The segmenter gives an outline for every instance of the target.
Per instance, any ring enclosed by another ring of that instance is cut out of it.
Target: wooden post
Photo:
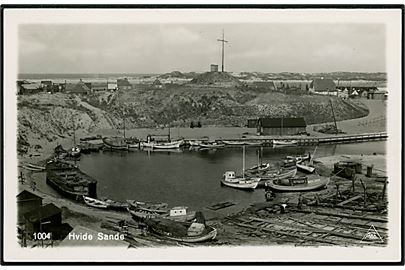
[[[339,188],[340,184],[338,183],[336,183],[336,194],[335,199],[335,203],[336,205],[338,201],[338,197],[340,192],[339,193]]]
[[[355,191],[355,183],[356,177],[354,174],[352,177],[352,193],[356,192]]]
[[[383,189],[382,191],[381,202],[382,204],[384,201],[385,195],[387,182],[387,178],[385,178]]]
[[[365,209],[366,206],[366,187],[364,183],[360,177],[360,181],[364,190],[364,204],[363,205]]]

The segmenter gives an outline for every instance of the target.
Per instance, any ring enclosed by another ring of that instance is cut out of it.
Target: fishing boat
[[[298,155],[290,156],[286,156],[285,160],[290,162],[291,161],[299,162],[309,160],[311,159],[311,155],[309,153],[305,155]]]
[[[196,213],[196,221],[192,222],[181,222],[163,218],[158,217],[156,218],[149,218],[144,221],[150,231],[160,236],[170,240],[181,242],[194,243],[206,241],[210,240],[215,239],[218,231],[214,228],[205,224],[205,221],[201,212]]]
[[[127,200],[127,202],[131,208],[133,208],[151,212],[161,213],[165,213],[168,212],[168,204],[166,203],[146,202],[131,200]]]
[[[297,167],[293,167],[293,168],[286,169],[282,169],[278,171],[274,172],[275,171],[269,172],[265,173],[267,174],[261,175],[260,174],[261,180],[261,181],[265,181],[275,179],[284,179],[288,178],[295,177],[297,172]]]
[[[249,168],[245,171],[248,173],[259,173],[264,172],[270,169],[270,163],[263,163]]]
[[[105,201],[100,200],[85,196],[83,196],[83,201],[84,199],[85,204],[91,207],[105,209],[109,208],[108,207],[108,203],[104,202]]]
[[[132,218],[136,221],[143,221],[146,219],[152,218],[156,218],[160,216],[161,214],[155,212],[147,211],[135,208],[127,207],[127,211],[131,214]]]
[[[221,142],[227,146],[244,146],[242,145],[249,146],[258,146],[262,145],[262,143],[257,141],[249,141],[231,140],[222,140]]]
[[[213,149],[222,148],[226,145],[225,144],[216,142],[203,142],[198,145],[200,148]]]
[[[102,140],[104,144],[104,148],[108,150],[124,150],[124,151],[129,149],[128,145],[124,137],[104,137]]]
[[[265,183],[266,187],[268,187],[276,191],[293,192],[297,192],[310,191],[319,189],[323,188],[327,186],[331,178],[326,178],[318,177],[320,178],[309,179],[306,177],[297,177],[299,178],[277,179],[270,180]]]
[[[284,146],[297,145],[298,143],[298,141],[296,140],[276,140],[274,139],[272,140],[273,146]]]
[[[313,167],[313,166],[309,164],[305,164],[302,162],[298,163],[297,161],[296,166],[298,169],[299,170],[306,173],[313,173],[315,171],[315,167]]]
[[[226,171],[221,180],[222,184],[230,187],[242,189],[252,189],[254,190],[258,185],[261,179],[257,177],[253,177],[245,176],[245,146],[243,146],[243,161],[242,172],[242,176],[236,176],[235,172],[233,171]]]
[[[159,149],[176,149],[181,147],[181,146],[184,142],[184,140],[177,140],[179,141],[167,142],[156,142],[152,141],[146,142],[140,142],[140,147],[144,148]]]
[[[97,181],[92,178],[88,175],[83,172],[76,166],[72,164],[66,162],[60,161],[49,161],[46,166],[46,183],[48,184],[65,196],[77,200],[82,200],[84,195],[91,198],[96,198],[96,189]]]
[[[169,219],[177,221],[190,221],[194,219],[196,215],[196,211],[188,211],[187,207],[178,206],[172,208],[166,212],[162,213],[154,212],[132,207],[130,204],[126,209],[131,215],[134,220],[138,221],[142,221],[145,220],[143,219],[160,217]]]

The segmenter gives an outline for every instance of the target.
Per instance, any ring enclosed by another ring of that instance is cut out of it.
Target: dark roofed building
[[[132,86],[129,82],[127,78],[123,78],[125,79],[117,79],[117,84],[118,90],[128,90],[132,88]]]
[[[326,79],[323,78],[319,79],[315,79],[311,82],[310,87],[311,90],[315,92],[331,92],[336,91],[336,86],[335,82],[331,79]]]
[[[294,135],[298,134],[302,132],[306,132],[306,124],[305,119],[301,117],[299,118],[269,118],[260,118],[257,122],[257,130],[258,134],[263,135]]]
[[[43,91],[45,89],[39,84],[30,83],[28,84],[21,84],[18,89],[18,94],[22,95],[29,94],[35,94]]]
[[[49,226],[56,226],[62,224],[62,213],[60,208],[51,203],[44,206],[39,207],[28,212],[24,214],[24,218],[26,231],[29,235],[33,236],[33,233],[39,232],[43,229],[42,226],[46,224]]]
[[[25,190],[23,191],[17,195],[17,201],[18,219],[18,223],[20,223],[24,221],[24,214],[28,212],[33,211],[32,210],[42,206],[42,202],[43,198],[29,191]]]
[[[77,84],[67,84],[65,88],[65,90],[67,93],[78,94],[89,94],[91,90],[87,84],[80,80]]]

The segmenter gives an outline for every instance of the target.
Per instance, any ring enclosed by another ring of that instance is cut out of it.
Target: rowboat
[[[296,163],[296,167],[301,171],[305,172],[306,173],[313,173],[315,171],[315,167],[312,167],[314,166],[307,164],[309,165],[307,165],[303,163]]]
[[[199,211],[196,215],[196,220],[193,222],[181,222],[163,218],[149,218],[144,221],[150,231],[160,236],[170,240],[181,242],[194,243],[206,241],[210,240],[215,239],[218,231],[214,228],[205,224],[204,218],[199,218],[203,215]]]
[[[294,145],[298,144],[298,141],[296,140],[275,140],[273,139],[272,141],[273,145],[286,146],[290,145]]]
[[[309,160],[311,159],[311,155],[309,154],[305,154],[307,155],[298,155],[290,156],[286,156],[285,160],[288,161],[294,161],[298,163],[299,162],[306,161],[304,160]]]
[[[276,179],[270,180],[265,183],[266,186],[276,191],[293,192],[297,192],[310,191],[320,189],[326,187],[330,180],[330,178],[321,178],[309,179],[306,177],[301,177],[299,178],[281,179]]]
[[[156,142],[152,141],[148,142],[140,142],[140,147],[144,148],[161,149],[174,149],[182,147],[180,146],[185,142],[182,140],[177,140],[179,141],[167,142]]]
[[[260,179],[261,178],[253,177],[238,177],[236,176],[234,171],[226,171],[224,175],[222,180],[221,181],[222,184],[230,187],[242,189],[254,189],[258,186]]]
[[[83,196],[84,202],[89,206],[97,208],[106,209],[108,208],[108,203],[105,202],[97,199],[92,198],[85,196]]]
[[[168,204],[166,203],[146,202],[137,201],[133,200],[127,200],[127,202],[131,208],[139,209],[145,211],[160,213],[164,213],[168,212]]]

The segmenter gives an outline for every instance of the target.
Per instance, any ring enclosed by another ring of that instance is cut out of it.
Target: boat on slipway
[[[283,168],[279,170],[275,171],[271,171],[264,174],[260,175],[261,181],[265,181],[275,179],[284,179],[288,178],[295,177],[297,172],[297,167],[291,167],[289,168]]]
[[[210,226],[206,225],[205,220],[201,212],[197,212],[195,221],[191,222],[181,222],[159,217],[155,218],[149,218],[145,220],[145,224],[147,225],[149,230],[153,233],[170,240],[181,242],[194,243],[212,240],[216,237],[217,233],[216,229]]]
[[[270,188],[276,191],[285,192],[300,192],[317,190],[326,187],[330,181],[330,177],[317,177],[312,179],[308,179],[308,177],[293,177],[295,178],[280,179],[276,179],[270,180],[265,183],[265,186]]]
[[[109,199],[97,199],[86,196],[83,196],[83,199],[85,203],[89,206],[97,208],[107,209],[120,210],[127,210],[125,209],[129,206],[128,205],[127,203],[119,202]]]
[[[171,209],[166,212],[162,213],[159,213],[138,208],[135,208],[131,206],[127,206],[127,210],[131,215],[134,220],[138,221],[142,221],[145,220],[143,219],[160,217],[169,219],[177,221],[190,221],[194,219],[196,214],[196,211],[188,211],[188,208],[179,206],[171,208]]]
[[[145,211],[160,213],[164,213],[168,212],[169,208],[167,203],[153,202],[140,201],[132,200],[127,200],[128,205],[132,208],[137,209],[139,209]]]

